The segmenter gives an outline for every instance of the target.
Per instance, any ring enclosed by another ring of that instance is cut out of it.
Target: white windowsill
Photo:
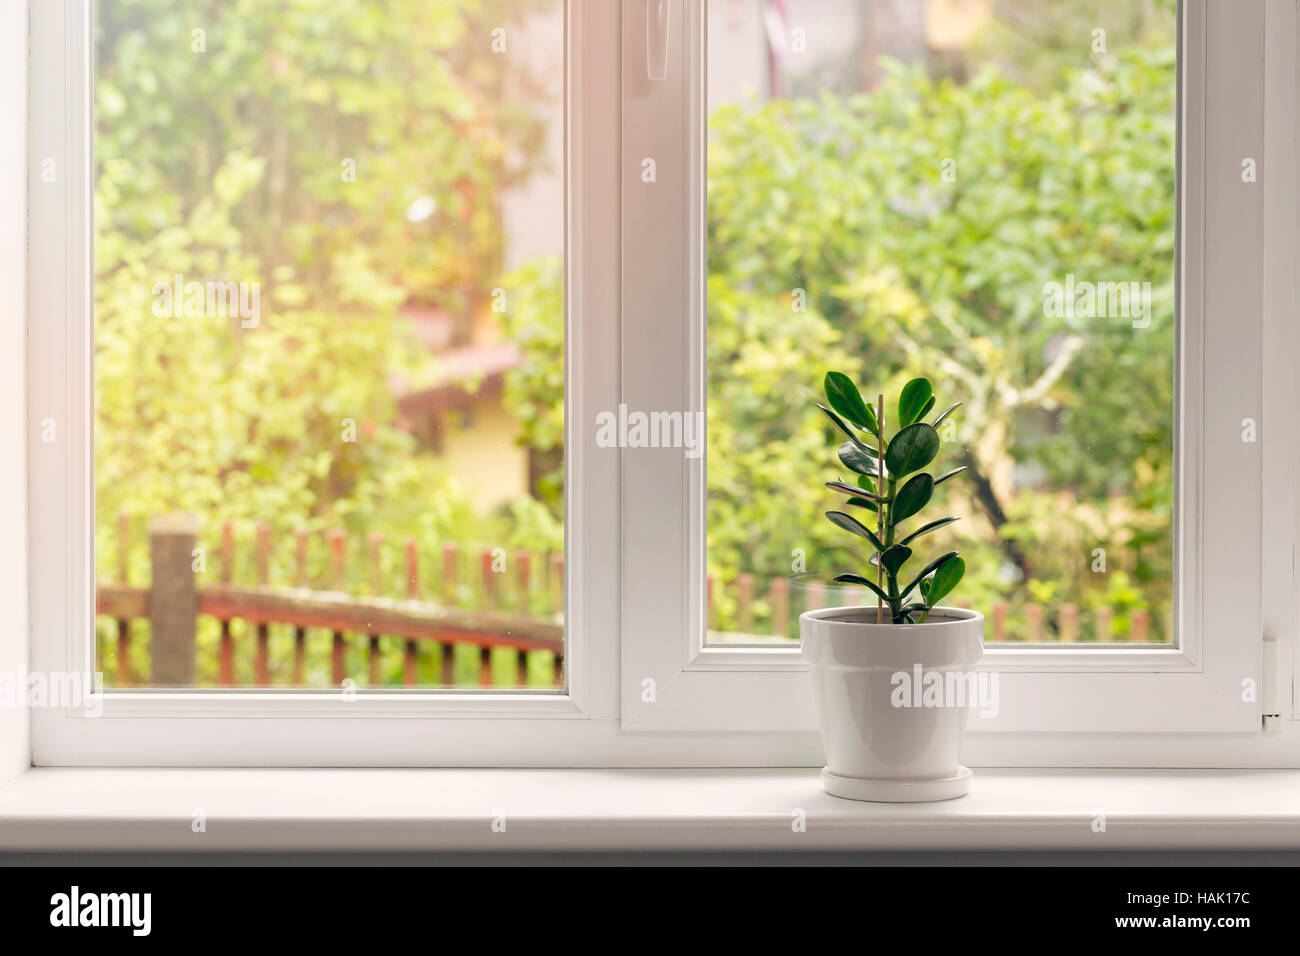
[[[972,850],[1300,849],[1300,771],[1071,771],[977,770],[973,792],[965,798],[936,804],[898,805],[854,803],[825,795],[814,770],[456,770],[34,769],[0,789],[0,850],[277,850],[542,851],[647,850]],[[796,808],[806,813],[806,833],[791,829]],[[191,829],[196,810],[206,815],[206,833]],[[1105,832],[1093,831],[1096,811],[1105,811]],[[492,832],[497,812],[505,812],[505,832]]]

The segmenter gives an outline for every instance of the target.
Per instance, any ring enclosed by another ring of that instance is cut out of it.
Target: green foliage
[[[924,600],[931,605],[936,605],[954,589],[964,575],[965,571],[965,562],[960,557],[954,556],[938,568],[931,577],[923,578],[920,583],[921,592]]]
[[[968,442],[973,465],[995,473],[1003,453],[1047,469],[1050,478],[1092,496],[1134,486],[1133,462],[1148,461],[1167,478],[1173,416],[1150,411],[1171,409],[1173,234],[1169,218],[1174,187],[1174,53],[1127,49],[1103,66],[1070,72],[1062,89],[1044,94],[986,70],[961,86],[895,64],[879,89],[856,97],[772,102],[755,111],[725,106],[710,119],[709,274],[774,296],[795,286],[806,290],[810,309],[826,316],[857,360],[851,368],[926,369],[945,390],[957,392],[967,404],[970,425],[986,433],[1014,432],[1017,441]],[[1127,322],[1044,316],[1041,287],[1066,275],[1149,279],[1154,287],[1152,326],[1137,335]],[[938,157],[959,156],[956,183],[942,182]],[[1092,443],[1102,427],[1115,441]],[[1122,375],[1126,389],[1102,387]]]
[[[906,426],[898,431],[885,449],[884,456],[884,463],[891,477],[900,478],[927,466],[937,454],[940,446],[940,439],[937,431],[933,426],[926,423],[918,422]]]
[[[857,388],[849,378],[841,372],[827,372],[825,390],[831,406],[848,421],[862,429],[872,432],[877,431],[877,420],[871,405],[863,400]],[[850,430],[841,428],[856,443],[857,439]],[[832,420],[839,424],[838,419],[831,415]]]
[[[230,208],[212,201],[148,239],[126,243],[104,222],[105,238],[97,245],[96,326],[96,490],[102,548],[111,548],[114,517],[119,510],[141,517],[179,509],[197,513],[210,535],[220,520],[277,520],[310,530],[336,525],[356,531],[424,532],[438,538],[472,520],[462,495],[430,457],[419,455],[410,434],[394,426],[396,408],[390,387],[375,371],[403,368],[404,356],[418,353],[389,307],[359,312],[343,323],[323,308],[298,308],[264,316],[257,329],[241,330],[238,319],[160,316],[151,307],[151,288],[172,271],[188,275],[256,275],[256,267],[230,222]],[[243,188],[228,187],[226,202],[235,201],[256,182],[256,168],[238,154],[220,171]]]
[[[1112,41],[1112,54],[1038,76],[1031,87],[990,69],[960,84],[895,64],[869,94],[722,107],[709,120],[710,403],[739,390],[740,372],[712,339],[731,316],[712,306],[715,288],[744,289],[746,297],[778,309],[791,288],[804,290],[808,311],[824,320],[851,361],[827,358],[824,364],[879,383],[892,395],[921,373],[964,406],[960,423],[944,412],[924,416],[937,428],[964,481],[936,473],[936,493],[971,518],[964,542],[974,577],[962,594],[981,604],[1030,601],[1031,582],[1060,581],[1054,600],[1086,606],[1107,581],[1088,572],[1088,553],[1099,546],[1129,566],[1153,606],[1170,596],[1174,321],[1175,61],[1172,45],[1149,48]],[[756,552],[717,550],[713,543],[738,537],[724,513],[816,558],[817,570],[846,561],[846,549],[798,531],[793,512],[768,525],[757,525],[750,482],[714,485],[711,471],[731,455],[725,436],[710,432],[710,566],[715,575],[788,573],[788,559],[760,565]],[[1045,316],[1042,286],[1070,275],[1101,280],[1152,282],[1151,326],[1136,330],[1128,320]],[[795,445],[787,453],[804,480],[783,487],[786,502],[815,486],[818,467]],[[1064,522],[1082,527],[1099,511],[1109,514],[1086,534],[1060,535]],[[942,179],[942,158],[956,157],[956,182]],[[892,425],[904,424],[916,405],[908,402]],[[933,541],[949,544],[949,529],[939,528]],[[844,460],[854,474],[872,474]]]
[[[505,407],[521,425],[521,442],[554,464],[550,471],[539,479],[538,494],[558,516],[562,512],[563,491],[564,399],[564,325],[563,264],[558,257],[540,257],[509,273],[503,280],[504,287],[511,289],[512,307],[506,316],[506,337],[526,355],[525,362],[506,376],[504,397]]]
[[[878,507],[875,532],[845,513],[834,511],[825,513],[831,523],[870,542],[874,552],[869,563],[877,566],[877,581],[853,572],[838,575],[834,581],[869,587],[889,609],[894,624],[924,622],[932,608],[958,584],[966,568],[953,550],[930,562],[905,588],[899,585],[900,574],[915,552],[906,544],[925,532],[958,520],[952,516],[928,523],[896,543],[901,522],[919,513],[930,501],[936,481],[929,473],[918,473],[899,486],[900,479],[930,464],[939,450],[940,438],[932,425],[915,420],[934,405],[933,387],[927,379],[917,377],[903,386],[898,403],[899,421],[905,425],[889,437],[874,416],[860,415],[861,426],[883,452],[885,471],[877,473],[881,493],[872,499]],[[829,401],[839,410],[866,409],[866,403],[848,375],[834,371],[826,373],[824,387]],[[841,482],[827,482],[827,487],[854,496],[862,492]],[[906,598],[919,586],[922,601],[909,605]],[[845,446],[840,446],[841,461]]]
[[[515,70],[510,75],[523,86],[505,95],[506,76],[480,38],[534,6],[527,0],[386,0],[384,4],[307,0],[196,0],[182,4],[153,0],[117,0],[97,5],[96,150],[102,173],[113,169],[115,228],[130,236],[147,236],[221,190],[221,172],[231,152],[244,151],[266,165],[266,173],[232,210],[232,222],[261,268],[262,282],[291,285],[292,293],[344,304],[375,278],[399,285],[413,297],[463,311],[484,300],[500,267],[502,230],[497,202],[501,190],[534,172],[544,128],[530,105],[530,81]],[[406,210],[422,196],[434,200],[435,212],[423,222],[408,223]],[[205,52],[195,52],[192,30],[203,29]],[[344,178],[350,160],[356,175]]]
[[[554,542],[562,536],[563,294],[560,264],[538,260],[502,279],[499,190],[537,170],[542,130],[524,86],[503,97],[501,69],[476,37],[532,8],[527,0],[391,0],[383,5],[306,0],[121,0],[97,6],[96,460],[100,566],[114,567],[113,512],[200,508],[206,539],[222,518],[442,537]],[[1167,26],[1173,0],[1137,5],[1105,0],[1111,53],[1091,57],[1062,46],[1061,36],[1089,37],[1097,6],[1014,1],[1016,36],[993,35],[970,61],[997,65],[956,82],[895,64],[869,93],[722,108],[709,119],[708,570],[724,583],[742,572],[783,577],[798,549],[820,570],[853,559],[852,538],[818,518],[826,436],[842,435],[848,510],[874,525],[874,443],[834,398],[819,412],[802,386],[830,365],[896,393],[920,373],[965,404],[961,425],[920,405],[956,466],[935,478],[932,500],[968,515],[962,595],[981,605],[1002,600],[1133,602],[1163,609],[1171,581],[1174,123],[1175,60]],[[547,506],[525,499],[494,518],[473,515],[460,489],[396,421],[389,381],[428,375],[394,310],[402,297],[473,315],[494,285],[512,290],[505,330],[527,359],[507,375],[505,400],[545,473],[537,487]],[[155,320],[147,291],[175,272],[262,282],[263,325],[248,331],[210,320]],[[1152,281],[1151,326],[1042,315],[1041,287],[1065,276]],[[1130,568],[1126,580],[1087,573],[1087,553],[1099,545]],[[941,524],[896,542],[945,550],[954,540]],[[436,210],[420,223],[405,219],[410,203],[427,196]],[[882,412],[899,428],[917,408],[911,398]],[[340,442],[343,418],[357,421],[358,443]],[[206,29],[206,53],[190,50],[195,26]],[[956,157],[956,181],[942,179],[942,158]],[[340,180],[342,160],[356,160],[355,182]],[[1150,5],[1158,16],[1124,32]],[[720,627],[735,622],[720,597]]]
[[[839,461],[868,494],[875,446],[837,396],[815,408],[800,383],[815,381],[828,366],[878,383],[895,396],[920,372],[959,402],[923,413],[956,461],[935,480],[934,499],[968,515],[962,546],[969,568],[961,593],[976,605],[1040,600],[1049,581],[1053,601],[1089,606],[1107,581],[1088,572],[1088,554],[1095,546],[1133,562],[1132,579],[1155,608],[1170,600],[1173,417],[1175,120],[1176,61],[1169,31],[1158,23],[1141,44],[1112,29],[1111,53],[1092,60],[1059,49],[1021,70],[1011,58],[960,83],[894,64],[870,93],[723,107],[710,116],[708,173],[708,561],[710,573],[724,583],[745,572],[768,579],[791,574],[792,552],[804,552],[814,573],[854,560],[850,538],[818,518],[826,435],[840,435]],[[1135,330],[1126,319],[1078,319],[1043,315],[1042,286],[1068,275],[1152,282],[1151,326]],[[527,366],[512,377],[552,378],[559,356],[529,349]],[[720,629],[734,623],[723,588],[715,592]],[[926,533],[935,548],[953,545],[952,529],[941,525]],[[857,495],[848,508],[873,525],[870,496]],[[943,182],[941,159],[957,157],[956,182]],[[792,307],[792,291],[800,291],[804,312]]]
[[[918,378],[907,383],[901,392],[898,404],[898,416],[896,420],[900,426],[909,426],[920,420],[933,404],[935,400],[931,384],[928,379]]]
[[[501,281],[501,190],[535,172],[544,129],[529,101],[532,78],[515,69],[511,96],[486,44],[473,41],[537,6],[532,0],[391,0],[383,4],[341,4],[326,0],[196,0],[183,5],[155,0],[119,0],[96,5],[95,408],[97,546],[100,569],[118,567],[115,515],[122,510],[138,519],[174,509],[192,512],[200,519],[200,543],[213,551],[220,522],[271,521],[277,528],[272,580],[292,581],[293,543],[283,530],[342,527],[358,542],[366,534],[548,548],[564,540],[558,516],[525,499],[496,516],[477,515],[437,457],[403,426],[394,397],[394,381],[418,383],[432,375],[434,361],[396,309],[410,299],[471,316]],[[176,276],[259,284],[261,316],[256,328],[242,328],[237,318],[156,316],[152,289]],[[562,296],[549,292],[547,300],[522,300],[530,315],[562,310]],[[309,554],[314,579],[326,577],[327,557],[315,544]],[[415,223],[406,212],[420,198],[432,199],[433,213]],[[144,575],[148,560],[140,533],[129,560]],[[349,559],[350,587],[361,590],[366,562]],[[531,441],[552,442],[548,428],[528,421]],[[562,354],[562,347],[549,339],[532,345]],[[202,28],[204,51],[195,50],[194,28]]]

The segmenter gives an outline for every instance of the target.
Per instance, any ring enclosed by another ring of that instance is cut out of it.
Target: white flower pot
[[[961,765],[964,731],[976,679],[972,671],[983,652],[983,616],[971,610],[936,607],[925,624],[880,624],[875,607],[838,607],[805,612],[800,616],[801,654],[809,666],[827,762],[821,776],[827,793],[851,799],[886,802],[914,802],[950,799],[969,793],[972,772]]]

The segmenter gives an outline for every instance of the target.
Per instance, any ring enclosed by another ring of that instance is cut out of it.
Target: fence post
[[[300,589],[306,589],[308,581],[307,575],[308,541],[307,532],[300,528],[296,533],[296,565],[295,586]],[[294,649],[293,682],[294,686],[301,686],[304,680],[305,664],[305,628],[296,626],[294,636]]]
[[[1041,641],[1043,610],[1041,606],[1036,604],[1030,604],[1025,607],[1026,637],[1027,641],[1036,643]]]
[[[1072,603],[1066,603],[1061,606],[1058,626],[1059,630],[1059,641],[1066,643],[1077,642],[1079,618],[1079,607]]]
[[[531,614],[531,551],[522,548],[515,553],[517,586],[516,609],[520,614],[527,615]],[[517,686],[528,687],[528,668],[529,652],[521,649],[516,651]]]
[[[524,614],[530,614],[532,605],[531,598],[531,575],[532,553],[526,549],[520,549],[515,553],[517,590],[516,599],[516,610]]]
[[[383,534],[377,531],[372,531],[367,536],[367,562],[369,566],[371,581],[370,585],[373,596],[378,597],[385,596],[386,587],[383,578],[383,564],[382,560]],[[370,634],[368,641],[368,685],[372,687],[379,686],[381,679],[380,670],[382,659],[379,634]]]
[[[406,543],[406,560],[407,594],[408,600],[418,600],[420,595],[419,568],[419,553],[416,539],[408,539]],[[405,686],[413,686],[417,683],[418,673],[418,650],[416,641],[407,638],[404,647],[404,659],[403,680]]]
[[[1135,610],[1131,617],[1131,641],[1138,643],[1146,643],[1148,640],[1149,618],[1149,613],[1144,610]]]
[[[264,521],[257,523],[255,550],[258,586],[265,587],[269,586],[270,534],[270,525]],[[257,629],[255,660],[255,682],[257,686],[266,686],[269,682],[269,625],[265,622],[258,622]]]
[[[737,588],[737,597],[739,606],[738,619],[738,628],[741,633],[750,634],[753,630],[752,598],[753,592],[753,575],[745,573],[737,576],[736,582]]]
[[[483,548],[480,555],[481,576],[480,601],[480,607],[496,607],[499,597],[493,565],[494,561],[492,549]]]
[[[453,542],[444,542],[442,546],[442,578],[440,589],[442,600],[447,607],[454,607],[460,605],[459,596],[460,562],[458,545]],[[455,644],[450,641],[440,643],[441,661],[441,681],[443,687],[456,687]]]
[[[192,686],[195,680],[197,592],[192,564],[192,553],[195,546],[197,525],[195,516],[187,514],[158,515],[149,520],[150,550],[152,567],[149,605],[151,633],[151,682],[156,685],[173,686]]]
[[[1109,642],[1111,638],[1112,634],[1111,626],[1112,622],[1112,609],[1108,607],[1102,607],[1097,609],[1096,614],[1096,621],[1095,642]]]
[[[770,590],[770,599],[772,606],[773,633],[781,637],[788,637],[789,623],[789,581],[782,576],[772,580]]]
[[[554,590],[555,611],[561,614],[565,611],[565,553],[562,551],[551,554],[551,566],[552,586]]]
[[[327,533],[332,569],[332,586],[336,591],[343,592],[347,589],[345,556],[346,543],[345,532],[341,529],[330,529]],[[340,631],[332,631],[331,663],[331,680],[334,688],[340,687],[346,676],[345,645],[344,633]]]
[[[234,652],[230,618],[222,618],[219,651],[219,683],[223,686],[232,686],[234,682]],[[220,544],[221,556],[221,584],[230,585],[233,579],[234,549],[234,536],[232,523],[228,520],[222,523]]]
[[[458,545],[453,542],[445,542],[442,546],[442,578],[440,590],[440,597],[444,604],[449,607],[459,606],[459,554]]]
[[[480,607],[499,606],[499,593],[495,578],[493,553],[491,548],[483,548],[480,554]],[[483,687],[492,687],[494,681],[492,669],[492,653],[490,647],[480,646],[479,651],[480,662],[479,669],[479,684]]]
[[[117,683],[119,687],[130,686],[133,681],[129,657],[131,641],[131,619],[123,618],[117,620]],[[124,585],[130,585],[129,567],[129,552],[131,528],[130,516],[124,511],[118,513],[118,535],[119,581]]]

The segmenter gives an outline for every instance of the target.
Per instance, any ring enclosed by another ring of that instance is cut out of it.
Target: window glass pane
[[[1175,322],[1176,2],[993,0],[712,0],[708,6],[708,554],[711,641],[764,641],[796,638],[798,613],[810,606],[868,602],[866,593],[832,593],[821,585],[843,571],[875,576],[865,542],[831,525],[821,514],[845,504],[823,481],[855,477],[835,459],[836,432],[814,407],[827,369],[846,371],[872,400],[883,391],[891,423],[900,387],[915,375],[931,378],[939,401],[928,419],[952,402],[965,403],[945,425],[934,476],[963,465],[968,470],[942,485],[914,524],[953,514],[963,519],[918,541],[909,571],[952,548],[963,552],[967,575],[948,601],[984,612],[987,641],[1171,642]],[[847,507],[874,525],[873,513]]]
[[[108,685],[478,687],[563,687],[563,1],[544,0],[98,0],[95,16],[95,433],[97,660]]]

